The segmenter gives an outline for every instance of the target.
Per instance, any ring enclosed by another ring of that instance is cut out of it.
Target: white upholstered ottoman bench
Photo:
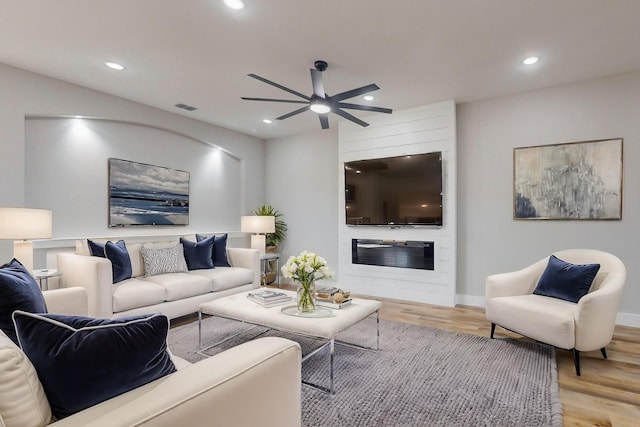
[[[329,346],[330,360],[330,387],[326,388],[310,383],[305,384],[329,393],[334,394],[334,349],[336,335],[359,322],[372,315],[376,314],[376,347],[371,350],[379,350],[379,310],[381,306],[381,301],[356,298],[352,300],[351,304],[340,309],[319,308],[321,312],[311,316],[289,315],[282,311],[291,304],[266,308],[246,298],[250,291],[232,295],[214,300],[200,305],[198,314],[199,328],[199,353],[204,355],[204,351],[232,338],[231,336],[222,341],[206,347],[202,347],[202,323],[203,315],[217,316],[290,333],[326,341],[323,345],[303,357],[303,362],[324,348]],[[289,294],[295,298],[295,291],[278,290]],[[350,343],[341,343],[348,345],[359,347]]]

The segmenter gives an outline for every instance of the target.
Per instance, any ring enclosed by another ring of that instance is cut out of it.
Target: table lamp
[[[52,238],[52,211],[43,209],[16,208],[0,207],[0,240],[14,240],[14,258],[21,262],[29,272],[33,272],[33,246],[32,239]]]
[[[266,239],[265,235],[260,233],[271,233],[275,232],[275,216],[241,216],[241,232],[254,233],[251,237],[251,248],[260,250],[260,255],[264,255],[266,251]]]

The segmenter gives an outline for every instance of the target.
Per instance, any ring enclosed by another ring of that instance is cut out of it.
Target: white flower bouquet
[[[282,273],[285,278],[290,278],[299,283],[298,290],[298,310],[301,312],[311,312],[315,310],[315,281],[325,279],[331,278],[333,274],[328,267],[325,259],[311,252],[303,251],[297,256],[291,256],[281,269]]]

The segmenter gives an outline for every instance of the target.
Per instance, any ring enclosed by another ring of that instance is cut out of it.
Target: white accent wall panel
[[[452,100],[440,103],[394,112],[390,115],[375,114],[363,119],[371,124],[364,128],[343,120],[339,125],[339,218],[338,222],[339,244],[339,284],[355,293],[449,306],[455,305],[456,281],[456,130],[455,104]],[[442,151],[443,179],[443,227],[429,227],[423,226],[394,228],[383,226],[347,226],[345,218],[344,181],[344,163],[349,161],[380,158],[433,152]],[[422,241],[433,241],[435,245],[434,254],[435,262],[433,271],[416,269],[355,264],[351,262],[351,239],[415,240]]]

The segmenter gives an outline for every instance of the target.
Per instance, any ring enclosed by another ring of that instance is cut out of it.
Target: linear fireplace
[[[381,240],[369,239],[352,239],[352,264],[359,264],[383,266],[427,270],[434,270],[434,241],[428,241]]]

